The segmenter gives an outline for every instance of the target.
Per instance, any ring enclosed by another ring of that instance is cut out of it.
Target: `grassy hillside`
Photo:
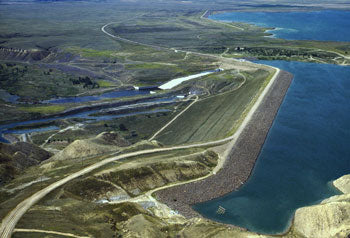
[[[241,84],[239,88],[233,89],[223,93],[204,98],[195,104],[187,111],[183,114],[172,124],[156,137],[156,139],[165,144],[180,144],[197,142],[202,141],[211,141],[211,140],[224,138],[232,134],[238,126],[251,106],[254,102],[259,94],[259,93],[268,82],[270,73],[268,71],[258,70],[252,74],[245,76],[246,80]]]

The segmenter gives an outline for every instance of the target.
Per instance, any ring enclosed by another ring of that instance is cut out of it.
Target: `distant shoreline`
[[[346,3],[344,4],[333,4],[333,6],[328,5],[327,7],[321,5],[315,4],[317,5],[288,5],[280,6],[273,8],[264,8],[262,9],[257,7],[252,6],[249,8],[234,8],[218,9],[208,10],[208,13],[202,17],[208,18],[211,15],[226,13],[235,12],[303,12],[324,11],[328,10],[333,11],[350,11],[350,3]]]
[[[265,140],[279,109],[282,102],[292,81],[293,75],[284,71],[280,71],[280,73],[257,109],[249,122],[242,132],[228,156],[222,168],[215,174],[205,179],[190,183],[172,187],[158,191],[153,194],[158,200],[166,204],[171,208],[178,211],[179,213],[188,218],[201,217],[199,213],[192,209],[192,205],[209,201],[223,196],[231,192],[236,190],[244,184],[250,176]]]

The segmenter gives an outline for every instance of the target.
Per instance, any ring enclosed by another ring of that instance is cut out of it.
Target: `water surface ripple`
[[[233,22],[243,22],[265,27],[273,27],[277,30],[271,31],[276,37],[294,40],[309,40],[332,41],[350,41],[350,11],[344,11],[329,10],[325,11],[295,12],[233,12],[211,15],[210,19]]]
[[[256,232],[268,233],[272,234],[284,231],[288,227],[295,210],[300,207],[316,203],[323,199],[336,194],[336,190],[330,185],[330,181],[350,172],[350,109],[349,105],[350,93],[350,67],[324,64],[278,61],[259,61],[259,63],[271,65],[293,73],[295,77],[268,135],[252,174],[247,183],[240,189],[221,198],[193,206],[196,210],[206,217],[222,222],[234,224]],[[216,213],[218,206],[226,207],[226,213],[222,215]]]

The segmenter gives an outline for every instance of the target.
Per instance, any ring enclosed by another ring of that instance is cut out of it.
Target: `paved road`
[[[159,49],[168,50],[172,50],[169,48],[148,44],[138,42],[126,39],[112,34],[106,31],[105,28],[110,25],[113,24],[118,23],[116,22],[112,22],[105,24],[101,29],[102,32],[115,39],[130,43],[140,45],[154,48]]]
[[[229,137],[227,138],[211,142],[202,143],[172,147],[152,149],[133,152],[112,157],[101,161],[95,164],[89,166],[58,181],[39,191],[23,201],[4,218],[1,225],[0,230],[0,238],[10,238],[15,226],[19,220],[30,207],[32,206],[49,193],[54,190],[72,180],[86,174],[111,162],[119,160],[136,156],[150,154],[158,152],[162,152],[192,148],[200,147],[213,146],[219,145],[229,141],[234,137]]]
[[[72,180],[93,171],[94,170],[114,161],[141,155],[152,154],[152,153],[186,149],[193,148],[212,146],[216,146],[230,141],[234,139],[236,140],[239,136],[247,124],[265,96],[271,87],[271,86],[277,77],[280,71],[277,67],[275,74],[272,78],[259,97],[247,115],[245,119],[234,135],[226,138],[210,142],[200,143],[188,145],[177,146],[173,147],[152,149],[133,152],[112,157],[101,161],[95,164],[89,166],[62,179],[37,192],[28,198],[23,201],[4,218],[0,227],[0,238],[10,238],[16,225],[20,219],[28,209],[49,193],[54,190]]]
[[[164,148],[151,149],[133,152],[112,157],[101,161],[95,164],[91,165],[60,180],[37,192],[17,205],[17,207],[10,212],[2,221],[0,228],[0,238],[10,238],[16,225],[20,219],[28,209],[49,193],[70,181],[81,176],[91,172],[96,169],[109,163],[119,160],[136,156],[150,154],[158,152],[162,152],[192,148],[211,146],[219,145],[230,141],[234,139],[236,140],[243,130],[267,93],[280,71],[279,69],[275,68],[276,70],[275,74],[263,91],[251,109],[243,122],[234,135],[223,139],[210,142]],[[114,38],[132,43],[170,50],[167,48],[159,47],[136,42],[121,38],[113,35],[105,31],[105,27],[114,23],[109,23],[100,28],[104,33]],[[181,52],[187,52],[199,55],[204,55],[212,57],[217,57],[212,55],[186,51]]]
[[[107,35],[115,39],[126,42],[134,44],[140,45],[157,49],[160,49],[165,50],[178,52],[190,54],[202,56],[217,58],[225,58],[220,55],[215,55],[197,52],[185,50],[183,50],[172,48],[168,48],[166,47],[149,44],[138,42],[124,38],[120,37],[121,36],[114,35],[106,31],[106,27],[107,27],[112,24],[119,23],[117,22],[110,22],[101,27],[101,31]],[[233,61],[239,62],[239,60],[231,58],[229,58]]]
[[[148,139],[148,141],[152,141],[158,135],[171,124],[179,117],[198,101],[199,99],[198,95],[195,95],[195,97],[196,97],[194,101],[181,112],[170,121],[153,135],[152,137]],[[239,72],[237,74],[242,76],[244,80],[238,87],[233,90],[227,91],[229,92],[221,93],[223,94],[238,90],[241,86],[245,84],[246,80],[246,76]],[[205,98],[203,99],[206,99],[211,98],[209,97]],[[216,95],[221,95],[219,94],[218,94]],[[188,100],[191,98],[187,99]]]

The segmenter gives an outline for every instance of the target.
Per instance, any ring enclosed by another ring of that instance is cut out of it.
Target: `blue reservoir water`
[[[316,203],[323,199],[338,193],[329,183],[333,180],[350,173],[350,109],[349,105],[350,93],[350,67],[339,66],[335,65],[279,61],[259,61],[259,63],[271,65],[293,73],[295,77],[268,135],[251,177],[242,188],[221,198],[193,206],[196,210],[206,217],[222,222],[234,224],[256,232],[269,233],[276,233],[284,231],[288,227],[295,210],[300,207]],[[226,208],[226,213],[222,215],[216,214],[219,205]]]
[[[350,11],[314,11],[310,12],[234,12],[211,15],[209,19],[233,22],[244,22],[266,27],[274,27],[279,29],[270,32],[279,38],[298,40],[310,40],[333,41],[350,41]]]

